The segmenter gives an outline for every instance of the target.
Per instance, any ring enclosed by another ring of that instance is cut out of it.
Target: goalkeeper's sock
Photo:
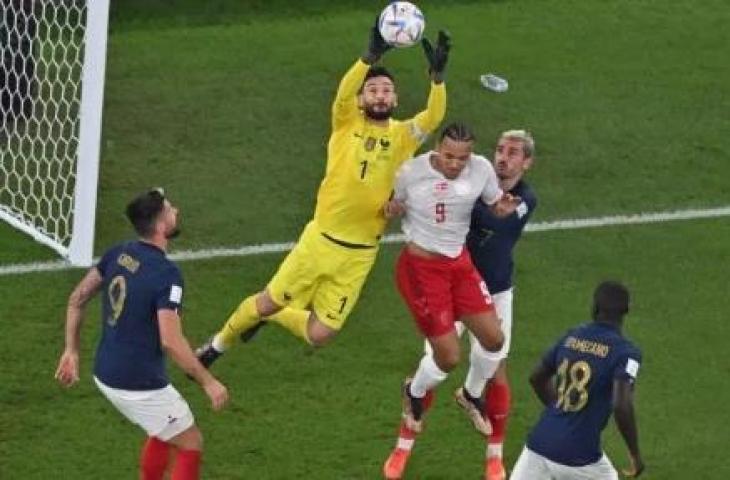
[[[155,437],[150,436],[145,443],[141,452],[140,465],[140,476],[142,480],[162,480],[169,461],[169,452],[170,448],[169,444]]]
[[[285,307],[273,315],[265,318],[267,319],[265,320],[277,323],[288,330],[293,334],[311,344],[308,334],[308,325],[311,312],[307,310],[297,309],[290,307]]]
[[[200,477],[201,452],[198,450],[190,450],[180,449],[176,456],[175,465],[171,475],[171,480],[198,480]]]
[[[237,309],[231,315],[226,322],[224,326],[213,339],[213,346],[217,351],[222,352],[234,344],[238,339],[240,333],[249,329],[256,325],[260,319],[256,305],[256,299],[257,295],[251,295],[241,302]]]
[[[486,413],[493,427],[493,432],[488,441],[487,452],[487,457],[502,456],[502,446],[505,438],[507,421],[510,409],[511,394],[509,386],[507,383],[493,381],[488,387],[486,395],[485,408]]]

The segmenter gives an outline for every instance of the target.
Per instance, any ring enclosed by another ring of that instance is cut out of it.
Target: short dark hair
[[[164,190],[157,188],[139,195],[128,204],[126,208],[126,215],[133,226],[138,235],[144,238],[151,236],[154,231],[154,227],[158,217],[164,208],[165,197]]]
[[[369,68],[369,69],[364,78],[363,83],[359,91],[361,91],[367,81],[372,78],[379,77],[386,77],[393,82],[395,82],[393,75],[383,66],[373,66]]]
[[[447,137],[455,141],[467,142],[471,141],[472,142],[476,140],[476,138],[471,128],[462,122],[452,122],[443,129],[440,136],[439,141],[443,141]]]
[[[594,316],[609,319],[618,319],[629,312],[630,295],[627,288],[617,281],[604,281],[594,290]]]

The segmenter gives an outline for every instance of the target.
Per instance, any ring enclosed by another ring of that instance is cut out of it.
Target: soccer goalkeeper
[[[450,48],[450,38],[446,32],[440,30],[435,47],[426,38],[421,42],[428,62],[432,82],[427,108],[411,119],[400,121],[390,118],[398,100],[393,77],[384,67],[374,65],[391,47],[383,40],[376,25],[371,30],[368,48],[341,80],[332,108],[332,132],[328,144],[326,173],[319,189],[314,217],[306,226],[297,243],[264,290],[246,297],[228,319],[222,329],[196,352],[201,363],[208,367],[241,336],[249,338],[264,321],[277,323],[315,347],[324,345],[338,333],[355,305],[366,278],[374,263],[386,221],[382,209],[393,189],[395,172],[405,160],[411,158],[430,132],[438,127],[445,114],[446,102],[444,75]]]

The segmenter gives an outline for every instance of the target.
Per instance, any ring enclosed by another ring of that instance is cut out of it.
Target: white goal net
[[[54,249],[75,264],[89,265],[92,257],[98,169],[109,0],[0,0],[0,218]]]

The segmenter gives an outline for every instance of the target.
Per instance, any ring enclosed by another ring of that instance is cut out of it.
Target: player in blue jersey
[[[511,401],[511,396],[505,363],[510,349],[513,311],[513,272],[514,268],[513,249],[537,206],[537,198],[531,187],[524,179],[524,175],[533,164],[535,156],[535,142],[530,132],[523,130],[509,130],[501,134],[496,148],[493,162],[502,190],[522,199],[521,203],[513,214],[505,218],[495,217],[484,203],[478,200],[474,207],[467,245],[474,263],[488,287],[498,314],[505,339],[502,349],[498,352],[473,352],[466,381],[467,385],[480,379],[491,379],[485,391],[484,414],[491,423],[492,433],[487,440],[484,480],[505,480],[506,474],[502,459],[502,453]]]
[[[529,378],[535,392],[545,406],[542,416],[530,433],[526,444],[511,475],[511,480],[571,480],[575,479],[616,480],[618,475],[608,458],[601,450],[600,437],[612,412],[618,428],[629,450],[631,467],[623,472],[625,476],[636,477],[642,473],[644,466],[639,449],[633,402],[633,391],[641,360],[640,350],[622,335],[623,318],[629,312],[629,292],[622,284],[611,281],[600,283],[594,292],[593,321],[570,330],[547,352]]]
[[[165,256],[169,239],[177,235],[177,209],[166,199],[162,190],[158,189],[140,195],[127,206],[126,212],[140,239],[115,246],[107,251],[96,266],[92,267],[71,294],[68,302],[65,333],[65,350],[61,356],[55,377],[64,386],[71,386],[79,380],[79,356],[80,332],[86,303],[102,290],[102,336],[96,352],[94,371],[94,380],[98,388],[123,415],[146,431],[148,436],[141,454],[140,475],[143,480],[161,480],[167,471],[172,445],[176,454],[170,479],[191,480],[199,478],[202,437],[187,403],[170,383],[165,368],[165,353],[202,387],[210,399],[214,410],[221,409],[228,399],[227,390],[199,363],[182,332],[180,316],[183,292],[183,279],[177,266]]]
[[[507,476],[502,460],[502,448],[510,402],[510,392],[504,363],[510,347],[512,318],[513,256],[514,247],[537,205],[537,198],[523,177],[534,162],[535,143],[531,134],[524,130],[510,130],[502,133],[499,138],[492,161],[501,190],[523,200],[514,212],[505,218],[497,218],[480,198],[473,208],[471,222],[466,244],[473,262],[485,282],[500,320],[504,339],[503,347],[497,352],[490,352],[479,347],[478,342],[471,342],[470,366],[463,388],[473,397],[485,390],[486,402],[476,398],[478,406],[491,425],[492,433],[487,438],[486,459],[484,469],[484,480],[504,480]],[[403,472],[417,435],[402,422],[397,445],[387,460],[384,469],[394,472]],[[428,408],[433,400],[430,391],[423,408]],[[430,346],[426,342],[426,353],[431,354]],[[460,335],[464,326],[457,324]],[[401,474],[393,474],[392,478],[399,478]]]

